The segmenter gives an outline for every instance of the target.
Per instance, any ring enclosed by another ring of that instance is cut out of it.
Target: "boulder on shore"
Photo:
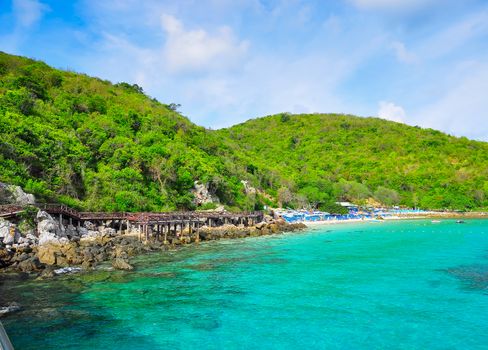
[[[0,218],[0,243],[2,243],[5,245],[11,245],[15,243],[18,243],[21,237],[16,225],[2,218]]]
[[[41,270],[43,265],[41,263],[38,257],[31,257],[27,259],[22,261],[18,264],[18,268],[23,272],[31,272]]]
[[[115,269],[129,271],[134,269],[134,267],[128,263],[125,259],[121,258],[115,258],[112,263],[112,265]]]
[[[61,244],[69,242],[65,233],[60,226],[58,222],[51,217],[48,213],[43,211],[39,211],[36,218],[38,222],[37,229],[39,237],[38,245],[43,245],[49,243],[56,243]]]

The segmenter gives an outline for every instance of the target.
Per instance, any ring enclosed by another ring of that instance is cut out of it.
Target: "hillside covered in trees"
[[[291,115],[286,113],[252,120],[218,132],[237,156],[248,163],[254,169],[267,169],[260,178],[262,188],[272,186],[282,201],[288,204],[306,202],[325,203],[337,199],[363,203],[375,201],[390,205],[402,204],[410,207],[464,209],[480,208],[488,205],[488,143],[453,137],[432,129],[423,129],[376,118],[363,118],[347,115],[327,114]]]
[[[207,184],[210,190],[228,206],[240,208],[254,208],[244,193],[239,173],[245,171],[231,160],[218,155],[224,146],[216,134],[195,125],[175,111],[174,105],[165,105],[144,95],[140,87],[124,83],[116,84],[79,74],[53,69],[41,62],[0,53],[0,181],[22,186],[26,190],[47,201],[56,200],[76,207],[93,210],[127,211],[193,209],[191,192],[195,179]]]
[[[127,211],[197,209],[192,192],[196,180],[205,185],[212,196],[231,209],[260,209],[264,205],[304,206],[310,205],[333,210],[335,200],[348,200],[360,203],[400,204],[430,208],[474,209],[488,206],[488,144],[449,136],[434,130],[425,130],[379,119],[337,115],[295,115],[283,114],[257,119],[226,129],[213,131],[197,126],[177,112],[174,104],[165,105],[145,95],[139,86],[125,83],[117,84],[80,74],[53,69],[41,62],[0,52],[0,181],[18,185],[45,201],[59,201],[81,209]]]

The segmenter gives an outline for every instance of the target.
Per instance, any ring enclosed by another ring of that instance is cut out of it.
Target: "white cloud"
[[[201,70],[219,66],[223,67],[231,65],[245,54],[250,44],[246,41],[240,41],[236,39],[231,29],[225,26],[219,28],[218,32],[213,35],[202,29],[192,30],[186,30],[181,22],[173,16],[163,14],[161,17],[161,25],[167,36],[164,51],[164,56],[171,71],[176,72]]]
[[[348,1],[360,9],[365,10],[375,10],[398,11],[405,11],[416,10],[420,8],[425,7],[439,1],[440,0],[350,0]]]
[[[182,104],[181,110],[197,124],[214,127],[224,127],[254,117],[286,111],[293,112],[333,112],[361,114],[362,109],[357,106],[354,100],[343,101],[336,91],[342,82],[349,78],[362,63],[386,45],[386,38],[371,32],[368,41],[357,42],[349,31],[350,40],[332,39],[323,31],[317,31],[316,45],[303,51],[276,51],[270,42],[258,49],[239,37],[228,27],[211,23],[200,24],[183,16],[168,15],[168,12],[152,8],[150,13],[158,18],[157,24],[144,22],[153,40],[137,41],[130,33],[110,31],[86,53],[86,57],[80,59],[83,71],[116,81],[137,82],[151,95],[166,103],[173,102]],[[110,20],[119,23],[122,16],[111,14]],[[340,25],[338,17],[332,20],[332,27]],[[108,28],[107,21],[98,23],[98,18],[96,25]],[[145,9],[138,17],[150,18]],[[90,11],[104,16],[94,8]],[[130,13],[129,8],[124,8],[124,13]],[[268,16],[262,19],[268,24]],[[137,5],[132,11],[138,11]],[[181,13],[175,10],[170,13]]]
[[[87,34],[88,42],[80,55],[72,55],[76,69],[116,81],[137,82],[151,95],[166,103],[173,102],[182,104],[181,110],[197,124],[214,127],[228,126],[250,118],[283,111],[298,112],[338,112],[368,115],[378,112],[379,117],[415,125],[427,126],[476,138],[488,137],[480,112],[488,109],[484,103],[482,93],[474,93],[472,89],[487,90],[482,80],[472,81],[466,78],[477,74],[452,74],[452,68],[461,58],[465,61],[482,61],[481,56],[488,54],[482,44],[488,28],[488,13],[479,9],[456,13],[440,23],[438,16],[428,24],[410,20],[409,14],[443,3],[439,0],[345,0],[363,12],[349,11],[335,15],[327,11],[318,11],[321,6],[294,0],[286,0],[267,3],[257,0],[164,1],[160,0],[83,0],[86,19],[89,24]],[[385,48],[401,62],[416,64],[408,66],[400,66],[384,56]],[[408,116],[404,109],[391,100],[408,107]],[[422,20],[430,19],[427,10]],[[388,96],[381,95],[383,89],[388,91]],[[392,14],[395,20],[384,19]],[[307,27],[300,21],[306,19]]]
[[[463,45],[475,39],[488,35],[488,10],[475,13],[459,20],[428,38],[420,45],[419,50],[424,51],[423,56],[430,59],[434,59],[457,51]]]
[[[486,97],[486,91],[488,91],[488,64],[482,64],[470,67],[469,71],[465,71],[459,79],[452,82],[452,84],[442,96],[436,100],[415,112],[415,114],[420,125],[446,131],[457,136],[467,136],[481,140],[488,141],[488,100]]]
[[[381,101],[379,104],[378,117],[380,118],[403,123],[405,120],[406,115],[405,111],[402,107],[397,105],[392,102]]]
[[[37,0],[13,0],[13,9],[14,15],[16,19],[17,25],[24,28],[28,28],[32,26],[38,22],[46,11],[50,8],[49,7]]]
[[[394,52],[396,57],[400,62],[407,63],[413,63],[417,61],[417,59],[416,55],[411,52],[406,48],[405,44],[399,41],[393,41],[395,42],[391,43],[391,47]]]

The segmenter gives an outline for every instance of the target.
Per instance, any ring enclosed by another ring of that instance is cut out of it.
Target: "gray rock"
[[[194,187],[191,191],[191,192],[194,196],[194,202],[196,205],[200,205],[208,203],[218,203],[219,199],[215,196],[214,196],[209,192],[207,184],[203,184],[198,181],[194,181]]]
[[[101,233],[99,231],[95,230],[86,230],[86,233],[81,236],[81,238],[96,238],[101,236]]]
[[[35,197],[31,194],[24,192],[19,186],[11,185],[3,183],[0,183],[0,204],[7,204],[26,205],[30,205],[35,204]]]
[[[30,245],[32,243],[31,240],[26,237],[20,237],[18,241],[18,244],[22,246],[25,245]]]
[[[108,227],[101,227],[100,226],[99,231],[102,236],[115,237],[117,234],[116,230],[112,228]]]
[[[65,234],[69,237],[74,237],[79,235],[78,231],[75,226],[71,225],[68,225],[65,230]]]
[[[1,242],[6,245],[11,245],[15,243],[18,243],[20,238],[20,234],[15,225],[8,221],[3,219],[4,218],[0,218],[0,242]]]
[[[21,306],[17,303],[15,302],[11,302],[13,303],[9,303],[7,306],[1,307],[0,308],[0,317],[1,317],[7,314],[15,312],[21,310]]]
[[[97,229],[96,225],[89,221],[85,221],[83,225],[87,230],[91,230],[93,231],[97,230]]]
[[[74,273],[79,272],[83,269],[79,267],[66,267],[62,268],[53,270],[54,274],[59,275],[71,273]]]
[[[41,245],[48,243],[63,243],[59,240],[62,238],[66,238],[66,234],[62,230],[58,222],[51,217],[47,212],[39,211],[37,215],[38,224],[37,227],[39,238],[38,244]]]
[[[38,243],[39,240],[38,237],[37,237],[32,234],[28,234],[24,237],[34,244]]]
[[[35,199],[34,195],[25,192],[18,186],[10,186],[10,190],[13,196],[15,204],[24,205],[34,205],[35,203]]]
[[[36,220],[39,222],[46,220],[54,221],[54,220],[51,215],[44,211],[40,210],[39,210],[36,216]]]

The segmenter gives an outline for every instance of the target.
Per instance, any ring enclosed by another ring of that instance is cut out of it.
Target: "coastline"
[[[421,215],[402,215],[388,216],[381,218],[364,218],[360,219],[332,220],[303,221],[297,221],[297,223],[302,223],[309,227],[333,225],[353,223],[378,222],[388,221],[407,220],[437,219],[488,219],[488,213],[484,212],[455,213],[451,212],[428,212]]]
[[[203,226],[196,237],[190,230],[186,230],[175,236],[162,241],[159,236],[150,239],[142,240],[140,232],[127,232],[118,234],[103,227],[98,228],[99,232],[94,236],[83,238],[76,236],[69,238],[58,239],[45,243],[39,241],[22,244],[12,249],[5,247],[0,247],[0,273],[16,272],[25,273],[43,278],[48,278],[65,273],[92,270],[100,263],[110,261],[114,269],[131,270],[135,268],[129,263],[129,258],[147,252],[174,249],[180,246],[206,241],[238,238],[253,237],[299,231],[319,226],[361,223],[380,223],[384,221],[434,219],[466,219],[471,218],[488,219],[488,213],[482,212],[459,213],[447,212],[426,212],[421,214],[412,214],[396,215],[374,218],[336,219],[332,220],[288,222],[281,218],[275,219],[267,216],[265,221],[246,227],[242,225],[226,224],[216,227]]]
[[[113,269],[132,271],[134,267],[130,264],[130,258],[149,252],[174,250],[181,246],[216,240],[255,237],[301,231],[307,229],[306,225],[298,223],[291,224],[279,219],[269,219],[251,226],[227,224],[216,227],[203,226],[196,235],[188,228],[175,235],[162,241],[162,237],[156,236],[143,240],[139,231],[116,234],[108,232],[106,228],[101,227],[97,235],[83,238],[76,236],[59,239],[53,237],[52,241],[31,243],[11,248],[0,247],[0,274],[13,273],[19,273],[39,278],[51,278],[62,274],[83,271],[89,271],[95,269],[97,265],[106,262],[111,262]]]

